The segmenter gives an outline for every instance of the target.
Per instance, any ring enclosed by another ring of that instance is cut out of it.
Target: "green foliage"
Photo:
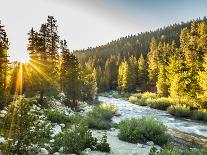
[[[79,154],[84,150],[87,148],[91,148],[89,149],[105,152],[109,152],[110,150],[109,144],[107,143],[107,139],[106,135],[103,136],[100,142],[98,142],[98,139],[93,137],[92,138],[92,134],[85,125],[80,123],[81,124],[77,124],[71,128],[66,129],[64,132],[57,135],[54,142],[52,146],[54,152],[55,152],[59,151],[62,146],[63,150],[61,153],[66,153],[73,154],[71,153]]]
[[[86,116],[86,123],[88,124],[89,128],[98,129],[109,129],[111,126],[111,122],[110,122],[112,117],[114,116],[117,110],[114,106],[109,105],[105,104],[101,104],[97,106],[92,109],[92,111],[88,112]]]
[[[108,143],[107,142],[107,135],[105,135],[107,134],[103,135],[102,139],[101,137],[101,142],[100,143],[96,145],[97,150],[104,152],[110,152],[111,149]]]
[[[160,65],[159,68],[159,70],[158,79],[156,83],[157,91],[158,95],[162,97],[167,97],[168,95],[168,88],[167,79],[166,70],[164,66]]]
[[[162,97],[162,98],[155,99],[149,100],[147,100],[147,102],[150,106],[152,108],[162,110],[167,110],[167,109],[172,103],[171,99]]]
[[[63,147],[63,153],[74,153],[78,154],[85,149],[89,139],[91,139],[91,134],[88,130],[87,127],[80,124],[74,126],[74,129],[69,129],[62,133],[58,135],[55,139],[53,146],[55,152],[59,151],[60,148]]]
[[[96,79],[97,73],[95,67],[92,71],[92,68],[90,72],[89,70],[87,74],[86,70],[85,73],[83,73],[84,78],[82,79],[83,83],[82,88],[82,99],[85,101],[93,101],[95,99],[97,92],[97,83]]]
[[[167,109],[169,113],[175,116],[180,117],[190,117],[192,113],[190,109],[191,108],[186,106],[182,105],[184,106],[178,105],[174,105],[176,106],[171,106]]]
[[[70,122],[71,122],[71,118],[62,111],[61,110],[57,110],[55,110],[51,109],[47,110],[45,114],[48,120],[52,122],[52,123],[56,123],[60,124],[62,123],[66,124]]]
[[[165,148],[163,149],[159,152],[152,154],[150,155],[203,155],[207,153],[205,150],[201,149],[194,148],[190,149],[183,150],[176,148]]]
[[[75,108],[77,105],[77,101],[81,99],[81,82],[82,84],[81,77],[81,70],[80,65],[78,60],[74,55],[73,53],[69,52],[68,48],[67,50],[67,46],[66,41],[63,46],[62,44],[62,56],[61,71],[60,75],[61,79],[61,85],[62,89],[66,96],[68,101],[66,105],[70,107]]]
[[[9,60],[8,59],[8,55],[9,43],[6,31],[5,31],[4,27],[1,23],[1,20],[0,23],[0,109],[4,109],[2,108],[6,106],[8,92],[8,64]]]
[[[193,115],[191,115],[191,118],[196,120],[205,121],[207,122],[207,110],[205,109],[200,109],[193,111]]]
[[[159,97],[154,93],[148,92],[144,92],[142,96],[143,99],[157,99]]]
[[[40,100],[43,100],[45,93],[49,93],[50,95],[53,91],[55,92],[59,86],[58,83],[58,62],[57,64],[59,53],[58,54],[59,41],[58,28],[57,24],[57,20],[55,20],[53,16],[48,16],[47,21],[47,22],[41,25],[39,31],[36,31],[32,28],[28,34],[29,36],[27,49],[28,47],[29,55],[31,60],[29,65],[27,67],[27,71],[24,72],[24,76],[29,80],[24,79],[26,91],[29,91],[29,93],[34,92],[39,92],[40,96]]]
[[[32,144],[40,146],[44,144],[45,143],[49,142],[51,131],[51,126],[45,122],[41,122],[39,116],[40,115],[34,108],[34,106],[32,110],[32,104],[26,100],[22,99],[15,102],[9,107],[7,115],[4,118],[3,123],[3,128],[2,128],[4,136],[7,140],[7,143],[3,146],[2,150],[6,153],[13,153],[22,154],[26,152],[31,151],[30,148]]]
[[[165,134],[166,128],[163,124],[152,118],[143,117],[139,119],[129,119],[122,121],[119,125],[120,131],[118,135],[119,139],[133,143],[144,143],[148,141],[152,141],[156,144],[162,145],[167,143],[168,139],[168,136]]]

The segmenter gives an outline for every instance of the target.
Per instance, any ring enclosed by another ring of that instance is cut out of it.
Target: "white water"
[[[149,116],[153,117],[162,122],[169,128],[172,129],[186,133],[191,135],[200,136],[207,138],[207,125],[201,123],[186,119],[179,119],[174,117],[166,112],[150,108],[151,107],[144,107],[136,105],[122,99],[118,99],[105,97],[100,96],[99,99],[100,101],[117,106],[118,110],[118,114],[120,114],[120,116],[117,116],[113,117],[113,122],[117,123],[127,118],[136,118],[144,116]]]

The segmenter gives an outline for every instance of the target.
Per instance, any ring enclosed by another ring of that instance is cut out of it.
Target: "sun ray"
[[[30,66],[43,78],[48,82],[54,86],[58,88],[59,87],[58,83],[48,76],[45,72],[41,70],[41,68],[32,63],[29,63]]]
[[[10,138],[11,138],[11,137],[13,130],[16,119],[15,121],[15,115],[17,108],[18,108],[17,103],[20,103],[22,99],[22,90],[23,74],[23,69],[22,65],[23,66],[21,62],[19,63],[18,64],[18,71],[17,75],[16,84],[14,98],[12,103],[14,106],[14,108],[12,112],[11,113],[11,121],[7,137]],[[5,148],[8,152],[8,148],[9,144],[5,146]]]

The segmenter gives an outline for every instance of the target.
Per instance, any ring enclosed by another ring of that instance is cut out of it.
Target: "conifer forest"
[[[164,16],[158,8],[171,8],[185,5],[182,1],[166,2],[160,0],[153,2],[149,0],[145,2],[140,0],[134,1],[98,0],[86,1],[80,0],[76,2],[60,0],[48,0],[44,2],[39,2],[27,13],[15,13],[22,16],[16,24],[11,25],[12,18],[7,17],[4,11],[0,12],[0,155],[45,155],[50,154],[59,155],[63,154],[92,155],[207,155],[207,23],[205,1],[185,1],[187,6],[194,10],[198,9],[200,12],[174,10],[175,14],[170,22],[171,13]],[[85,14],[97,13],[92,15],[90,19],[79,18],[79,14],[72,7],[80,8]],[[24,5],[28,7],[25,0],[20,0],[19,4],[15,2],[21,11]],[[47,12],[42,3],[54,6],[51,12]],[[133,22],[131,18],[136,18],[140,22],[135,22],[135,33],[131,33]],[[159,17],[159,21],[150,20],[152,14]],[[110,25],[116,21],[124,26],[117,27]],[[27,22],[26,17],[30,15],[30,19],[34,17],[34,22]],[[112,38],[106,42],[97,41],[96,36],[101,40]],[[7,6],[7,2],[0,1],[0,6]],[[36,9],[39,8],[39,14],[30,14]],[[151,9],[148,14],[141,7]],[[24,25],[26,30],[19,28],[19,24]],[[25,53],[17,48],[25,47]],[[143,22],[151,28],[142,26]],[[95,29],[101,24],[99,32]],[[29,0],[32,6],[35,1]],[[203,5],[195,6],[195,2]],[[18,42],[15,42],[15,37],[19,38]],[[110,37],[115,33],[117,37]],[[72,33],[78,34],[75,38]],[[104,25],[108,23],[110,28]],[[17,37],[17,33],[23,35]],[[73,42],[78,48],[74,48]],[[63,15],[57,14],[62,11]],[[64,26],[65,22],[70,25]],[[72,9],[69,12],[69,5]],[[163,23],[160,27],[158,23]]]

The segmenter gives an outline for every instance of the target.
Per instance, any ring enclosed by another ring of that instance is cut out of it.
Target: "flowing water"
[[[121,99],[120,99],[105,97],[100,96],[99,99],[99,100],[108,104],[114,105],[117,106],[119,116],[117,116],[113,117],[113,122],[117,123],[127,118],[136,118],[144,116],[149,116],[153,117],[162,122],[169,128],[175,130],[186,133],[187,134],[196,136],[200,136],[206,139],[207,137],[207,124],[205,124],[198,122],[186,119],[180,119],[176,118],[164,111],[162,111],[150,108],[151,107],[146,107],[140,106],[133,104],[128,101]]]

